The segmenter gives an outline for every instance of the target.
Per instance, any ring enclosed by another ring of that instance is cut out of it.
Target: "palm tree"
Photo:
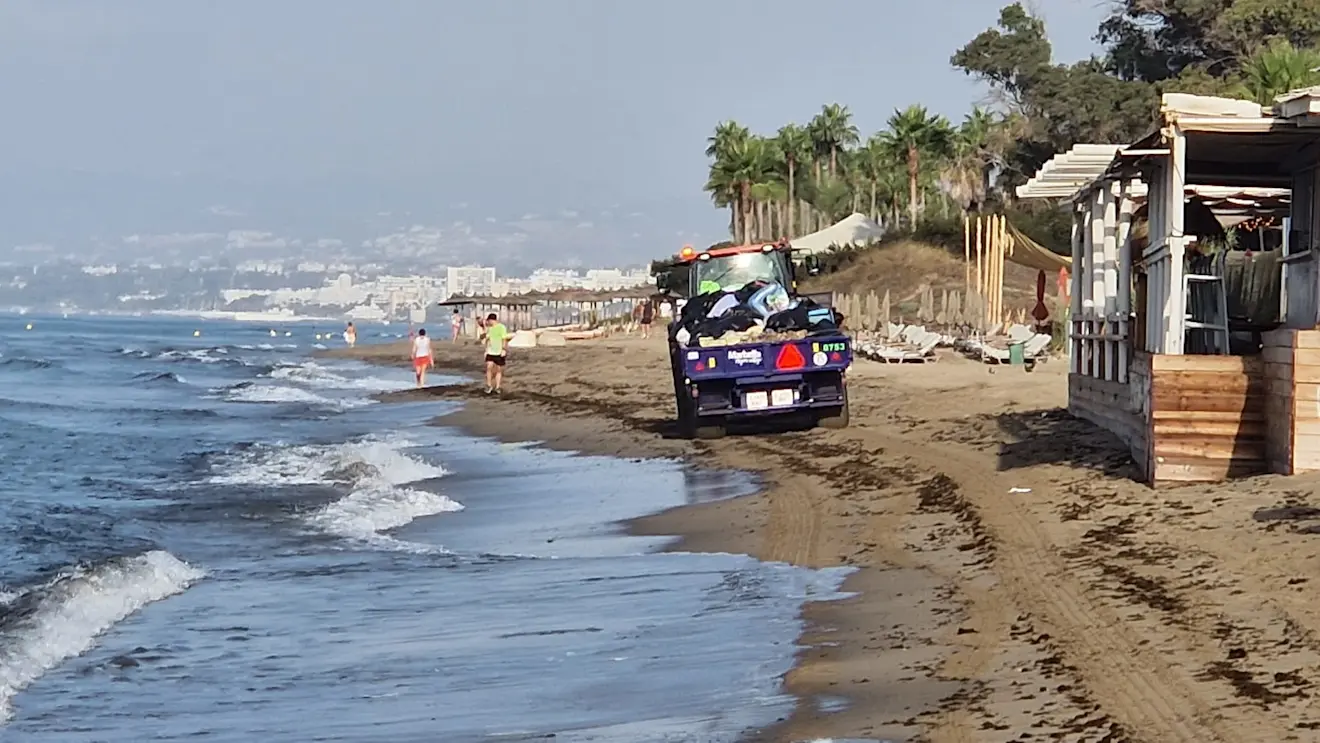
[[[709,158],[718,159],[726,153],[731,151],[743,142],[751,138],[751,134],[748,128],[732,120],[718,123],[712,136],[707,139],[707,147],[704,154]]]
[[[918,193],[923,161],[938,161],[952,152],[953,129],[944,117],[930,114],[923,106],[913,105],[903,110],[897,110],[888,120],[888,129],[882,135],[885,145],[895,152],[902,153],[906,165],[909,188],[909,211],[910,227],[916,227],[919,217]]]
[[[707,139],[706,156],[712,160],[709,177],[704,189],[711,194],[712,200],[718,208],[730,208],[730,232],[736,238],[741,230],[743,210],[736,184],[730,178],[730,172],[727,166],[729,160],[752,136],[748,128],[730,120],[717,125],[712,136]]]
[[[892,195],[889,187],[892,182],[892,176],[898,172],[895,166],[900,162],[896,154],[887,144],[883,136],[878,133],[870,137],[865,145],[857,154],[858,170],[864,184],[869,189],[869,217],[881,221],[879,210],[879,200],[882,195],[889,199]]]
[[[731,224],[735,239],[740,236],[745,243],[753,240],[752,224],[755,201],[751,190],[754,185],[774,180],[775,150],[770,142],[762,138],[753,136],[745,139],[730,142],[727,147],[718,147],[706,186],[716,204],[729,206],[732,213]]]
[[[1317,50],[1295,48],[1286,39],[1276,38],[1253,54],[1245,63],[1242,70],[1246,95],[1261,105],[1271,105],[1275,97],[1289,91],[1320,84],[1320,54]]]
[[[991,152],[992,138],[998,122],[993,115],[978,107],[972,110],[953,134],[951,153],[941,178],[945,191],[966,211],[978,210],[985,201],[988,195],[993,157]]]
[[[811,156],[811,137],[807,130],[796,124],[789,124],[780,128],[776,137],[776,144],[786,168],[787,184],[787,233],[790,238],[796,236],[795,226],[798,197],[796,186],[796,178],[798,166]]]
[[[850,112],[847,107],[836,103],[823,105],[821,110],[808,125],[808,131],[818,157],[829,156],[829,175],[838,176],[838,156],[841,149],[854,146],[859,142],[859,132],[856,126],[852,124]],[[817,179],[821,176],[818,162],[816,171]]]

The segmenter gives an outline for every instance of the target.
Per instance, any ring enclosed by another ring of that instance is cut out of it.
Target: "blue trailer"
[[[846,377],[852,358],[852,340],[839,329],[822,330],[800,339],[753,341],[729,345],[701,345],[696,337],[682,343],[670,332],[670,358],[680,431],[688,437],[711,438],[722,436],[728,424],[764,417],[795,415],[827,428],[844,428],[850,423]],[[734,283],[754,280],[773,281],[797,291],[788,245],[758,245],[724,248],[699,254],[684,251],[660,283],[662,289],[687,298],[703,293],[705,277],[733,277]]]

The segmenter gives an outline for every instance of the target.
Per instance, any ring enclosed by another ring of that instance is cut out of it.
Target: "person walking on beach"
[[[653,302],[649,297],[643,300],[640,306],[639,319],[642,339],[648,339],[650,334],[650,329],[654,319],[655,309]]]
[[[353,323],[349,321],[343,335],[346,344],[351,348],[355,346],[356,340],[356,331]]]
[[[490,313],[485,319],[481,337],[485,342],[486,394],[501,394],[503,371],[506,364],[509,336],[507,328],[499,322],[496,313]]]
[[[428,369],[434,365],[434,352],[430,340],[424,328],[418,330],[411,343],[411,358],[414,368],[416,379],[416,385],[419,389],[425,386],[425,378]]]
[[[463,333],[464,323],[464,319],[458,308],[454,309],[450,320],[452,335],[452,343],[458,343]]]

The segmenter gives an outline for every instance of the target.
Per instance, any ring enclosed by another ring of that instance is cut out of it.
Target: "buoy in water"
[[[277,332],[273,329],[269,331],[269,335],[272,337],[276,337],[277,336]]]
[[[28,323],[26,326],[26,330],[30,330],[29,331],[33,329],[33,325],[32,323]]]
[[[322,334],[318,333],[314,335],[316,340],[321,340],[322,338]]]
[[[193,337],[200,337],[200,334],[201,336],[200,330],[195,330],[193,334]]]
[[[284,333],[285,337],[291,337],[292,335],[291,331],[287,331]]]

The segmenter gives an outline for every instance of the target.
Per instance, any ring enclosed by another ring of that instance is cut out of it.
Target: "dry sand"
[[[752,741],[798,741],[828,737],[971,742],[1030,741],[1184,742],[1320,741],[1320,711],[1310,701],[1320,674],[1320,604],[1309,593],[1320,568],[1320,508],[1312,508],[1317,478],[1258,477],[1229,484],[1153,491],[1132,481],[1129,460],[1116,440],[1066,415],[1066,367],[1056,361],[1030,373],[1003,367],[996,372],[954,356],[929,365],[887,366],[858,361],[850,376],[853,427],[840,431],[784,432],[693,442],[672,438],[672,392],[663,341],[622,338],[511,352],[505,398],[487,399],[478,385],[395,394],[465,400],[464,410],[437,422],[505,440],[541,440],[549,447],[628,457],[684,456],[702,464],[759,471],[768,485],[756,496],[677,509],[635,522],[638,532],[683,535],[682,549],[738,552],[813,567],[852,565],[861,568],[844,585],[856,598],[807,605],[799,662],[784,684],[800,701],[793,716],[751,737]],[[437,344],[441,368],[477,373],[479,348]],[[404,365],[402,344],[330,353]],[[847,697],[851,705],[843,712],[823,713],[815,701],[822,695]]]

